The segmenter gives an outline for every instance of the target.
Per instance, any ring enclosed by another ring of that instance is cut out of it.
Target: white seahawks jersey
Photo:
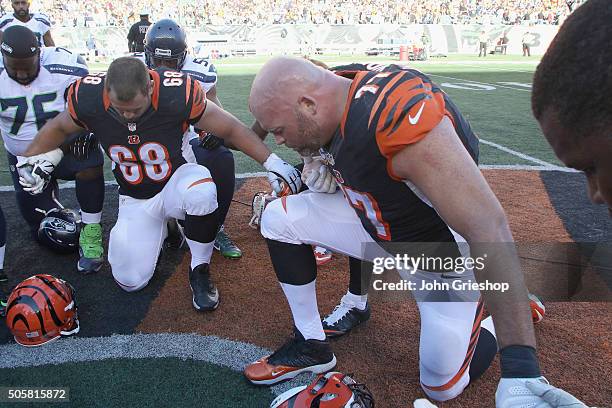
[[[188,54],[187,53],[181,72],[189,74],[194,79],[198,80],[206,93],[215,86],[217,82],[217,73],[215,67],[209,59],[205,58],[195,58]],[[193,129],[192,125],[183,135],[183,156],[187,162],[194,163],[197,161],[189,143],[190,140],[199,136]],[[133,56],[139,59],[146,64],[145,56],[143,52],[138,52],[136,53],[132,53]]]
[[[48,18],[44,15],[39,13],[34,13],[30,14],[30,20],[24,23],[16,18],[13,13],[8,13],[0,17],[0,30],[3,31],[7,28],[16,25],[24,26],[30,29],[37,36],[40,46],[44,46],[43,36],[50,30],[51,25]]]
[[[66,89],[71,83],[88,74],[88,70],[85,64],[78,62],[78,55],[60,47],[42,47],[41,52],[41,62],[40,71],[36,79],[28,85],[22,85],[10,78],[4,68],[0,68],[0,129],[6,150],[14,155],[23,155],[41,127],[50,119],[65,110],[65,95]]]
[[[210,60],[206,58],[195,58],[188,54],[185,59],[181,72],[189,74],[194,79],[198,80],[204,91],[207,92],[215,86],[217,82],[217,74],[216,69]],[[143,52],[138,52],[136,53],[132,53],[133,56],[139,59],[146,64],[145,56]]]
[[[199,81],[205,92],[207,92],[217,84],[217,74],[216,69],[210,60],[205,58],[195,58],[189,55],[187,55],[181,71],[188,74],[193,78]]]

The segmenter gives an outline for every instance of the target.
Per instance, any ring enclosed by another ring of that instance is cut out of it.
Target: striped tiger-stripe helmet
[[[79,325],[74,290],[71,285],[63,280],[50,275],[39,274],[28,278],[15,287],[8,299],[6,309],[6,323],[18,344],[29,347],[42,345],[60,337],[78,333]]]

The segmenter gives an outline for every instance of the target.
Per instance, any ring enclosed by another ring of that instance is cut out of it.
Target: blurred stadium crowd
[[[300,24],[506,24],[560,24],[574,7],[586,0],[388,0],[384,2],[373,0],[256,0],[252,1],[238,0],[155,0],[151,1],[117,0],[90,1],[74,0],[33,0],[31,10],[45,13],[55,26],[73,27],[128,26],[138,19],[138,14],[143,10],[149,11],[153,21],[167,17],[175,19],[188,27],[199,27],[205,24],[220,25],[243,24],[254,25],[295,23]],[[9,1],[2,4],[2,12],[12,12]]]

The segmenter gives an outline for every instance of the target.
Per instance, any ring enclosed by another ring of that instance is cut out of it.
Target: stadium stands
[[[382,3],[374,0],[251,0],[205,0],[191,1],[185,0],[145,1],[123,0],[106,1],[56,0],[42,0],[33,2],[32,9],[48,14],[54,26],[76,27],[128,26],[136,20],[138,11],[144,7],[150,8],[153,21],[168,17],[177,20],[187,27],[200,27],[205,24],[218,25],[246,24],[250,25],[279,24],[471,24],[558,24],[570,13],[567,2],[574,7],[585,0],[389,0]],[[9,5],[5,4],[2,12],[12,12]]]

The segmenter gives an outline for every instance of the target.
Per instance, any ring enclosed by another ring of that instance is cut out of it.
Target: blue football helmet
[[[179,24],[170,19],[162,19],[149,27],[144,42],[145,61],[147,66],[151,69],[158,68],[153,60],[164,60],[169,61],[176,60],[176,69],[180,70],[184,63],[187,53],[186,34]]]

